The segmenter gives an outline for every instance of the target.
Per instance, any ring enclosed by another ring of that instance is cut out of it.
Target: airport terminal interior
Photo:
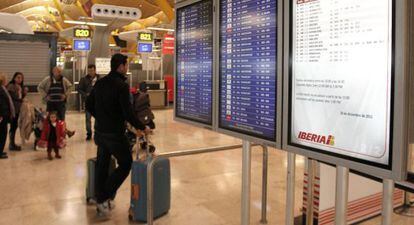
[[[414,219],[414,0],[370,0],[358,1],[318,0],[0,0],[0,225],[121,225],[125,224],[188,225],[340,225],[351,224],[374,225],[413,225]],[[119,179],[126,164],[128,175],[117,190],[113,190],[115,178]],[[130,155],[133,163],[125,162]]]

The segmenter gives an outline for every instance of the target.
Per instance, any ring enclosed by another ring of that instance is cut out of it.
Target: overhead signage
[[[162,53],[165,55],[173,55],[174,53],[175,47],[175,39],[174,35],[168,34],[167,33],[164,37],[162,44]]]
[[[212,125],[213,103],[213,32],[213,4],[211,0],[203,0],[177,9],[177,40],[176,44],[177,48],[176,55],[176,104],[175,113],[176,117],[185,120],[200,123],[204,125]]]
[[[151,53],[153,50],[153,44],[151,43],[138,43],[138,52],[141,53]]]
[[[90,51],[91,49],[91,40],[89,39],[74,39],[73,42],[73,50],[76,51]]]
[[[308,1],[298,0],[293,3],[292,27],[291,76],[290,84],[289,135],[290,144],[303,148],[355,160],[361,160],[381,166],[386,167],[390,166],[392,123],[391,111],[393,82],[393,33],[393,0],[383,0],[343,1],[334,5],[332,0],[324,0]]]
[[[154,41],[153,34],[154,33],[138,33],[138,42],[152,42]]]
[[[77,38],[91,38],[91,31],[90,29],[78,28],[74,28],[74,37]]]
[[[273,142],[276,142],[277,86],[277,61],[277,0],[271,0],[263,1],[225,0],[220,2],[220,57],[219,76],[220,82],[219,117],[219,128]]]

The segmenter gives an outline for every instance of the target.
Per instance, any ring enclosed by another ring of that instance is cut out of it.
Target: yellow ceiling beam
[[[170,5],[167,0],[155,0],[155,2],[161,9],[165,14],[167,17],[170,23],[174,18],[174,13],[173,9]]]
[[[55,16],[51,13],[49,13],[50,18],[51,17],[54,24],[58,29],[60,31],[64,30],[63,29],[63,27]],[[49,12],[49,6],[44,6],[47,12]]]
[[[55,7],[58,11],[61,17],[62,21],[66,20],[65,19],[64,11],[62,9],[59,2],[57,1],[59,0],[53,0]]]
[[[82,12],[83,15],[87,17],[90,16],[88,14],[83,7],[80,1],[78,0],[76,1],[76,5],[79,11]]]

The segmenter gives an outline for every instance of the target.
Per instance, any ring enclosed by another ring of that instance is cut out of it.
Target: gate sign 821
[[[138,42],[152,42],[153,40],[153,34],[151,33],[139,33],[138,36]]]

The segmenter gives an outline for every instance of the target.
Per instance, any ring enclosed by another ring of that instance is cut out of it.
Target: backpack
[[[152,122],[155,118],[154,114],[150,108],[150,99],[148,93],[140,92],[139,92],[133,95],[133,104],[134,110],[137,116],[137,117],[140,121],[142,124],[147,125]]]

